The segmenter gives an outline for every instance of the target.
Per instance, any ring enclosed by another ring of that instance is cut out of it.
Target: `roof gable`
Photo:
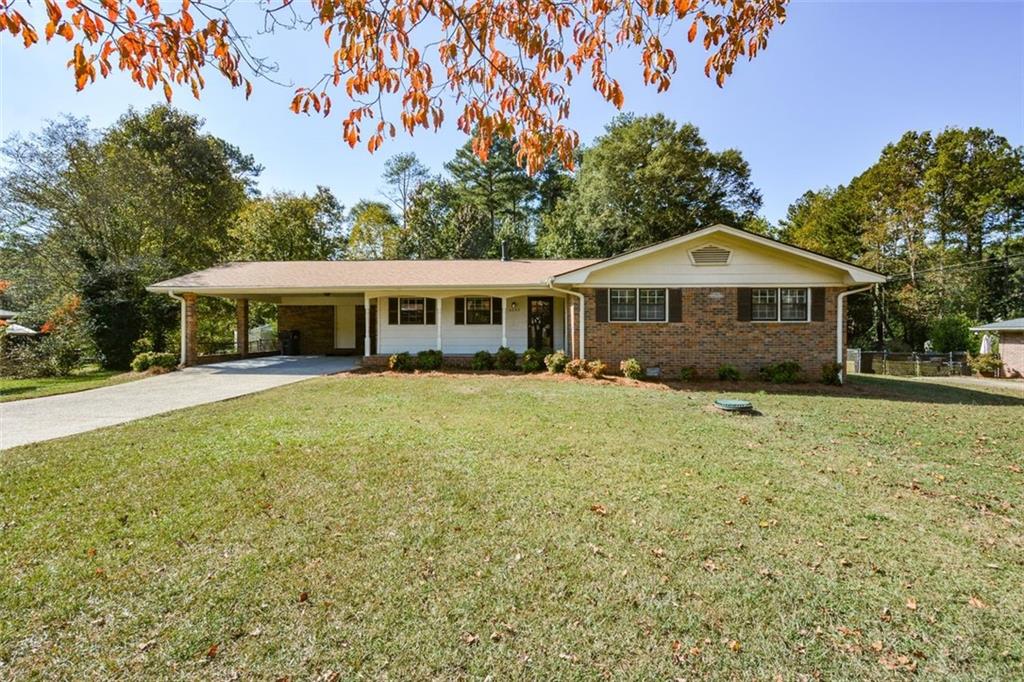
[[[768,284],[845,285],[886,281],[884,275],[775,240],[724,225],[716,225],[557,275],[553,281],[562,284],[660,284],[681,286],[748,285]]]

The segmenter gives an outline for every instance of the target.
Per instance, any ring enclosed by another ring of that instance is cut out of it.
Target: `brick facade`
[[[197,340],[197,313],[196,309],[197,295],[193,293],[185,293],[180,297],[184,300],[185,330],[185,366],[193,366],[197,364],[198,355]]]
[[[300,334],[299,345],[299,354],[310,355],[325,355],[331,353],[334,349],[334,307],[329,305],[298,306],[294,305],[279,305],[278,310],[278,332],[294,330],[299,330]]]
[[[837,296],[842,288],[827,288],[823,321],[801,323],[753,322],[739,321],[737,311],[737,288],[686,288],[682,290],[682,323],[647,323],[597,322],[595,296],[599,290],[583,290],[586,298],[585,358],[602,359],[616,372],[621,360],[634,357],[646,367],[660,367],[664,376],[673,377],[682,367],[693,366],[700,375],[709,376],[722,364],[731,364],[745,375],[753,374],[765,364],[786,360],[796,360],[811,379],[817,377],[823,365],[835,360]],[[578,318],[578,303],[573,302],[574,314]]]
[[[1013,332],[1001,331],[999,334],[999,346],[1000,356],[1004,365],[1004,370],[1007,376],[1017,376],[1024,375],[1024,332]]]

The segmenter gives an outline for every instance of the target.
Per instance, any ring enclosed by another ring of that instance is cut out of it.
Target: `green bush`
[[[830,362],[823,365],[821,369],[821,382],[828,385],[841,385],[841,373],[843,369],[843,365],[836,362]]]
[[[1003,363],[998,354],[991,353],[968,357],[968,364],[974,372],[984,375],[994,375],[1002,369]]]
[[[417,355],[417,368],[424,371],[430,371],[439,369],[442,365],[443,361],[443,353],[439,350],[422,350]]]
[[[544,363],[549,373],[556,374],[563,372],[569,360],[568,356],[562,351],[556,351],[549,354],[544,358]]]
[[[630,358],[620,362],[620,370],[625,377],[637,380],[644,378],[644,370],[639,361],[634,358]]]
[[[940,318],[933,323],[930,329],[930,335],[934,351],[942,353],[955,352],[962,352],[977,353],[980,347],[980,339],[970,331],[971,321],[967,316],[961,314]]]
[[[679,379],[682,381],[691,381],[697,378],[697,371],[695,367],[690,366],[686,366],[681,368],[679,372]]]
[[[131,370],[137,372],[143,372],[153,367],[157,367],[171,370],[177,368],[179,357],[172,353],[150,351],[137,354],[131,362]]]
[[[502,370],[515,370],[517,362],[518,356],[512,349],[503,346],[498,349],[495,355],[495,368]]]
[[[606,363],[599,359],[587,363],[586,368],[590,375],[597,379],[601,379],[605,377],[608,367]]]
[[[781,361],[783,362],[774,363],[761,368],[759,372],[762,379],[771,383],[779,384],[799,382],[801,369],[800,365],[794,361]]]
[[[415,368],[415,362],[412,357],[408,352],[400,352],[389,357],[388,363],[388,367],[391,371],[404,372],[412,372]]]
[[[738,370],[733,365],[725,363],[719,366],[716,372],[717,378],[722,381],[737,381],[741,378]]]
[[[587,372],[587,362],[582,359],[572,359],[566,363],[564,370],[565,373],[576,378],[581,378],[585,376]]]
[[[521,357],[521,368],[523,372],[528,373],[539,372],[545,368],[544,361],[544,356],[542,352],[531,348],[525,351]]]
[[[471,369],[475,371],[486,371],[494,369],[494,357],[488,350],[480,350],[473,357],[470,364]]]

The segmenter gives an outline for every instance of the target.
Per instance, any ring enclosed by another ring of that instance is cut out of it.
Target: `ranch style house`
[[[204,363],[196,345],[196,300],[201,295],[235,300],[237,332],[234,358],[249,354],[249,302],[276,303],[280,351],[298,354],[349,354],[362,356],[363,365],[382,365],[392,353],[439,349],[451,363],[482,350],[563,350],[572,357],[603,360],[612,367],[630,357],[669,376],[686,366],[708,373],[727,362],[746,374],[775,361],[794,360],[813,373],[828,362],[845,362],[845,298],[886,280],[885,275],[760,235],[719,224],[607,259],[559,260],[505,258],[490,260],[404,260],[228,263],[153,284],[147,290],[176,297],[182,307],[181,364]]]

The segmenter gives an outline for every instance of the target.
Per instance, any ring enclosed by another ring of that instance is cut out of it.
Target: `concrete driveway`
[[[206,365],[117,385],[61,395],[0,403],[0,449],[71,435],[196,405],[218,401],[281,386],[317,376],[348,371],[358,364],[353,357],[297,356],[274,356]]]

